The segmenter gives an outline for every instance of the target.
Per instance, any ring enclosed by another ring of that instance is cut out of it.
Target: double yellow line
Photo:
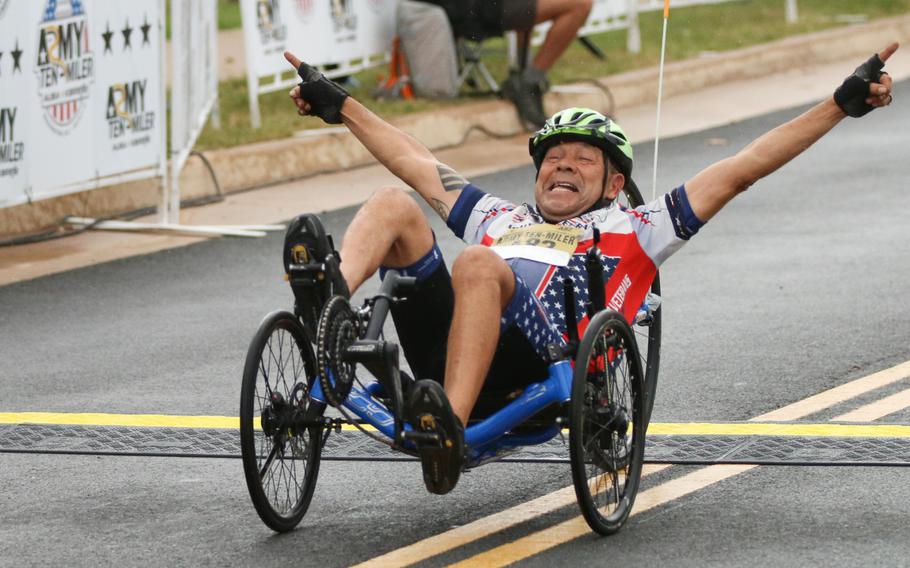
[[[834,424],[763,424],[759,422],[797,420],[910,377],[910,361],[886,370],[870,375],[754,418],[752,424],[687,424],[683,425],[653,424],[649,426],[649,434],[730,433],[734,430],[741,435],[827,435],[818,432],[880,434],[888,431],[906,437],[908,427],[887,425],[857,426]],[[575,499],[574,488],[570,486],[550,494],[377,557],[357,565],[357,568],[411,565],[439,555],[573,503]],[[460,568],[506,566],[591,533],[582,517],[578,517],[533,533],[483,552],[454,565]],[[756,468],[756,465],[717,465],[706,467],[641,492],[636,499],[633,516]],[[667,469],[668,465],[645,465],[643,476]],[[882,399],[883,407],[892,412],[898,409],[893,396]],[[769,434],[769,429],[779,429]]]

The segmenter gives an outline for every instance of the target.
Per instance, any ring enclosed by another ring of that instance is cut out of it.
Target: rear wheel
[[[575,362],[570,413],[570,458],[573,481],[579,506],[589,526],[599,534],[612,534],[620,529],[631,511],[639,485],[644,454],[645,432],[642,371],[635,339],[623,316],[617,312],[605,310],[595,314],[582,339]]]
[[[656,395],[660,358],[661,328],[661,310],[658,306],[645,320],[635,323],[632,327],[637,343],[642,367],[644,371],[645,419],[645,426],[649,423]],[[645,204],[644,200],[634,181],[630,179],[618,198],[620,204],[625,207],[632,208]],[[661,294],[659,272],[655,277],[650,290],[652,295],[659,298]]]
[[[313,494],[318,473],[321,453],[321,428],[318,424],[326,405],[309,400],[309,393],[316,375],[316,366],[311,346],[298,319],[290,312],[278,311],[267,316],[252,339],[246,358],[241,392],[240,419],[241,452],[245,476],[251,499],[260,517],[267,526],[280,533],[292,530],[304,516]]]

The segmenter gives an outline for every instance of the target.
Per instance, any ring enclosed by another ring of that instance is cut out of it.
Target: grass
[[[218,29],[224,30],[240,28],[242,24],[240,12],[239,0],[218,0]]]
[[[870,20],[910,12],[910,0],[798,0],[799,22],[786,25],[784,0],[742,0],[726,3],[671,9],[667,45],[667,62],[693,58],[704,52],[721,52],[771,41],[785,37],[842,26],[860,16]],[[246,80],[231,80],[220,83],[222,127],[220,131],[207,126],[196,145],[200,149],[211,149],[287,137],[302,129],[324,127],[319,119],[298,119],[284,91],[260,96],[262,127],[257,130],[250,129]],[[625,30],[595,35],[591,38],[607,55],[607,61],[599,61],[577,42],[569,48],[549,74],[552,84],[566,84],[659,64],[662,12],[654,11],[639,14],[642,44],[641,53],[626,52],[626,34]],[[353,96],[382,116],[391,117],[417,111],[437,109],[457,105],[477,98],[465,96],[453,101],[413,100],[379,100],[374,97],[374,91],[386,68],[376,68],[358,73],[355,77],[360,86],[349,89]],[[496,78],[506,76],[508,64],[505,43],[501,40],[490,40],[483,60]],[[219,0],[219,6],[236,6],[236,0]],[[236,15],[239,26],[239,9]]]
[[[242,24],[240,9],[239,0],[217,0],[217,24],[219,30],[227,30],[241,28]],[[166,38],[170,40],[171,34],[170,7],[170,2],[165,3]]]

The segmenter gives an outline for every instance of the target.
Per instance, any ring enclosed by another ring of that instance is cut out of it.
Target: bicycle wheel
[[[240,434],[243,468],[251,500],[263,522],[278,533],[292,530],[300,521],[308,508],[315,487],[321,456],[321,426],[316,425],[326,406],[309,400],[309,390],[315,378],[315,359],[302,326],[292,313],[277,310],[265,318],[251,341],[244,366],[240,410]]]
[[[632,331],[621,314],[605,309],[594,316],[581,341],[574,368],[570,413],[569,447],[572,476],[578,503],[589,526],[599,534],[611,534],[619,530],[631,511],[639,485],[644,454],[645,438],[642,373],[635,340]]]
[[[645,427],[649,424],[656,395],[660,358],[661,330],[661,310],[659,306],[651,313],[649,318],[645,321],[637,323],[632,326],[637,342],[644,373],[645,415]],[[631,178],[619,197],[619,203],[625,207],[633,208],[644,204],[644,200],[634,182]],[[656,273],[650,292],[659,298],[661,293],[659,273]]]

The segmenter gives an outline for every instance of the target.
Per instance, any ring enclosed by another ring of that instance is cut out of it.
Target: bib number
[[[548,224],[535,225],[508,229],[493,241],[492,247],[499,255],[506,259],[515,258],[523,258],[557,266],[567,266],[582,235],[581,229]]]

